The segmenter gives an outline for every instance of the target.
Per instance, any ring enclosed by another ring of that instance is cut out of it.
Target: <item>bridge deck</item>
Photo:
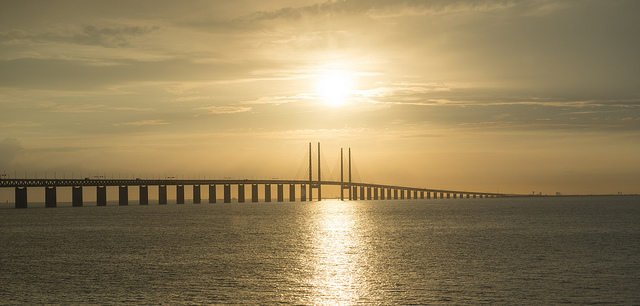
[[[141,186],[156,185],[160,186],[173,185],[219,185],[230,184],[234,185],[245,184],[285,184],[306,185],[310,184],[317,185],[319,181],[297,180],[276,180],[232,179],[171,179],[93,179],[87,178],[85,179],[0,179],[0,187],[45,187],[102,186]],[[507,194],[453,190],[436,189],[416,187],[354,182],[350,183],[337,181],[320,181],[320,185],[337,186],[344,185],[349,187],[382,188],[396,189],[416,191],[461,194],[472,194],[496,196],[510,196]]]

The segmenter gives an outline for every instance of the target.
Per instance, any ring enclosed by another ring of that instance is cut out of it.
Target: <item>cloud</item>
[[[300,94],[293,96],[279,96],[261,97],[258,99],[249,101],[241,102],[243,104],[254,104],[258,105],[263,104],[269,104],[278,105],[282,104],[299,102],[312,100],[319,99],[313,95],[304,93],[306,94]]]
[[[446,13],[450,13],[473,10],[476,11],[486,11],[506,8],[514,5],[515,1],[497,0],[482,0],[478,1],[458,0],[437,1],[409,0],[390,1],[386,0],[338,0],[300,7],[288,7],[272,11],[261,11],[233,20],[237,23],[249,23],[279,19],[292,20],[296,20],[306,18],[320,18],[329,16],[350,15],[367,15],[373,17],[394,17],[406,15],[420,15]]]
[[[110,48],[127,47],[131,46],[130,39],[134,37],[146,35],[153,31],[157,30],[159,27],[126,26],[122,27],[99,27],[91,25],[84,25],[79,33],[67,33],[45,32],[33,34],[20,30],[11,30],[0,34],[0,43],[10,43],[12,44],[26,42],[46,43],[49,42],[99,46]]]
[[[0,143],[0,167],[5,167],[11,164],[14,160],[20,153],[24,151],[21,143],[18,139],[14,138],[4,138]]]
[[[119,123],[112,125],[117,127],[136,126],[140,126],[161,125],[165,125],[170,123],[163,121],[165,120],[154,119],[156,120],[144,120],[132,122]]]
[[[0,87],[61,90],[89,90],[133,83],[156,84],[164,82],[199,82],[217,80],[235,80],[243,78],[255,71],[268,69],[274,64],[264,61],[244,61],[240,63],[206,63],[198,62],[188,58],[177,58],[153,61],[130,59],[108,60],[109,65],[96,65],[94,61],[48,58],[44,59],[32,58],[20,58],[11,60],[0,60]]]
[[[208,115],[209,114],[229,114],[247,112],[252,110],[252,107],[238,106],[207,106],[209,107],[204,107],[198,108],[196,109],[202,110],[206,110]]]

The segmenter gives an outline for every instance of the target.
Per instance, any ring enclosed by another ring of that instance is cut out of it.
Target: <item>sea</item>
[[[293,202],[139,205],[97,207],[89,203],[82,207],[71,207],[14,209],[7,207],[0,209],[0,305],[26,304],[105,305],[118,304],[169,305],[355,305],[580,304],[640,305],[640,196],[586,196],[581,197],[543,197],[464,199]]]

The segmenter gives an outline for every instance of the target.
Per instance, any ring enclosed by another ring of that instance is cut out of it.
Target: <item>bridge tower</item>
[[[340,181],[341,185],[340,196],[342,201],[344,201],[344,189],[348,189],[349,194],[348,195],[348,199],[352,201],[351,180],[351,151],[349,147],[348,150],[348,184],[344,184],[344,167],[343,148],[341,148],[340,161],[340,167],[341,172]]]
[[[312,147],[310,142],[309,145],[309,201],[313,201],[313,189],[316,188],[318,189],[318,201],[322,200],[321,199],[321,157],[320,144],[318,141],[318,179],[316,183],[315,184],[313,180],[312,169]]]
[[[341,184],[340,185],[340,197],[341,201],[344,201],[344,178],[343,163],[344,165],[343,158],[343,148],[341,148],[340,161],[340,169],[341,173],[340,180]]]
[[[348,179],[349,183],[348,187],[349,191],[349,200],[353,200],[352,193],[352,187],[351,183],[352,183],[351,164],[351,150],[349,147],[348,152]]]

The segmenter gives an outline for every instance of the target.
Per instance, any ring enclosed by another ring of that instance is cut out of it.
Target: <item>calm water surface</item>
[[[288,203],[230,204],[203,204],[131,206],[37,208],[0,210],[0,304],[115,304],[272,304],[277,303],[310,305],[395,304],[476,304],[481,303],[522,304],[593,303],[640,304],[640,197],[578,197],[568,198],[473,199]]]

